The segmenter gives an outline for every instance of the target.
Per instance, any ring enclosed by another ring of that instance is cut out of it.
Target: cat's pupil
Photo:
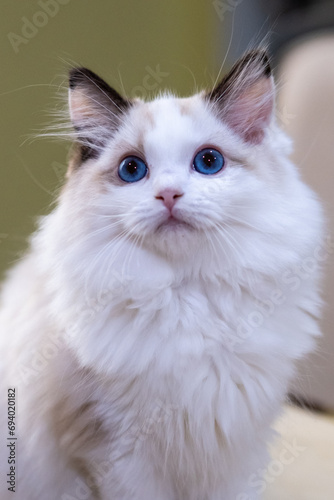
[[[203,155],[203,160],[206,165],[206,166],[210,167],[216,159],[214,155],[211,153],[207,153]]]
[[[138,166],[137,167],[137,162],[133,160],[134,161],[130,161],[127,166],[127,170],[129,174],[135,174],[137,170]]]

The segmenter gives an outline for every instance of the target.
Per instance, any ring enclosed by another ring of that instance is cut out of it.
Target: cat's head
[[[269,270],[278,263],[277,252],[281,243],[293,247],[292,239],[299,220],[294,214],[301,184],[293,167],[287,159],[289,143],[274,122],[274,85],[267,56],[263,50],[247,53],[211,91],[205,91],[188,98],[177,98],[167,93],[147,103],[139,99],[129,100],[122,97],[98,76],[84,68],[73,69],[70,74],[69,107],[78,146],[69,168],[69,179],[63,195],[66,216],[74,238],[88,247],[96,269],[100,266],[105,272],[113,266],[113,259],[119,262],[129,260],[140,251],[176,262],[196,262],[197,267],[211,263],[214,268],[234,269],[240,266],[251,269]],[[285,244],[287,233],[292,240]]]

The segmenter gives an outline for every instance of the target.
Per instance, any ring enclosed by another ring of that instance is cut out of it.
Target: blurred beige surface
[[[272,459],[266,470],[265,479],[266,486],[263,495],[263,500],[334,500],[334,416],[328,416],[288,406],[282,417],[276,422],[275,429],[282,435],[276,441],[271,453]]]
[[[323,203],[328,223],[324,243],[319,242],[322,247],[321,255],[314,251],[314,258],[324,265],[325,277],[323,290],[324,306],[323,320],[321,325],[323,336],[319,343],[318,351],[301,363],[299,376],[292,392],[307,400],[334,411],[334,337],[333,333],[334,315],[334,242],[333,238],[334,226],[334,199],[333,195],[334,179],[334,34],[322,34],[293,45],[283,59],[280,69],[278,107],[281,111],[281,120],[283,126],[293,140],[294,148],[292,159],[298,167],[303,178],[318,194]],[[313,272],[302,268],[303,272]],[[331,499],[334,498],[334,487]]]

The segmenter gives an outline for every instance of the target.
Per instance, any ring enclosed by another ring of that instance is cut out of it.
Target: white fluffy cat
[[[316,196],[303,182],[288,158],[290,143],[274,121],[274,85],[265,51],[248,52],[213,91],[182,99],[166,93],[150,102],[125,100],[96,75],[85,68],[73,69],[70,75],[69,108],[77,145],[57,207],[41,221],[28,253],[10,272],[2,291],[0,324],[1,328],[1,499],[40,500],[255,500],[259,492],[251,478],[267,461],[266,445],[271,436],[270,426],[281,409],[296,361],[314,348],[320,307],[318,266],[315,252],[323,237],[323,214]],[[291,271],[308,258],[315,264],[300,286],[292,286]],[[15,389],[16,419],[7,422],[7,389]],[[14,470],[9,467],[10,445],[14,451]]]

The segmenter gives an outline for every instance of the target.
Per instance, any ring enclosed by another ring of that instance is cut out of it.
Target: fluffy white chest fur
[[[42,220],[26,257],[13,269],[3,289],[0,320],[1,330],[0,350],[7,355],[1,371],[2,392],[14,386],[17,396],[17,437],[19,445],[17,491],[24,500],[56,499],[147,500],[255,500],[259,493],[251,477],[266,464],[271,422],[278,414],[294,371],[294,362],[314,348],[319,312],[319,248],[322,244],[323,218],[319,203],[288,159],[289,141],[278,128],[273,115],[274,89],[268,61],[262,50],[245,55],[213,91],[182,99],[164,95],[149,103],[125,100],[93,73],[83,68],[73,70],[70,77],[70,109],[78,150],[71,163],[67,181],[55,210]],[[12,498],[5,479],[8,470],[6,450],[1,450],[1,499]],[[311,263],[298,286],[293,278],[296,268],[306,262]],[[6,422],[1,422],[2,443],[7,439]]]

